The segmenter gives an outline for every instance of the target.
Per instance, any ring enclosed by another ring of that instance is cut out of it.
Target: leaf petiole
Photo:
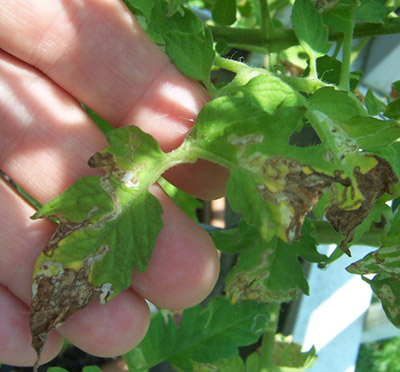
[[[259,372],[272,372],[274,367],[274,362],[273,355],[275,340],[275,336],[277,329],[279,319],[280,309],[280,302],[271,302],[268,306],[269,309],[270,319],[269,323],[264,332],[262,340],[260,356],[260,365]]]

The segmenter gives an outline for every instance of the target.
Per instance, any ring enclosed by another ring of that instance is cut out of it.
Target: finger
[[[0,284],[0,345],[0,361],[5,364],[17,366],[32,366],[36,359],[36,354],[31,345],[31,337],[29,327],[29,307],[14,296],[7,288]],[[57,332],[53,332],[48,338],[41,360],[44,363],[55,357],[61,348],[63,343],[63,338]]]
[[[100,150],[106,146],[105,138],[98,128],[91,121],[80,106],[77,101],[59,87],[55,85],[47,78],[26,64],[5,53],[0,51],[0,168],[25,190],[43,204],[54,198],[68,187],[78,178],[93,173],[87,164],[87,160],[96,150]]]
[[[206,93],[197,83],[182,76],[172,64],[168,58],[146,35],[122,3],[116,0],[97,0],[77,1],[45,0],[38,3],[33,3],[27,0],[5,0],[2,5],[2,11],[0,15],[0,47],[24,61],[37,67],[72,95],[86,104],[115,126],[133,124],[138,126],[155,137],[166,152],[175,148],[184,140],[193,124],[197,114],[208,98]],[[203,174],[192,193],[198,196],[210,197],[209,186],[215,182],[218,186],[216,196],[220,196],[225,183],[219,180],[226,180],[228,173],[219,171],[211,173],[215,168],[199,167]],[[174,177],[174,173],[170,173],[173,183],[177,181]]]
[[[135,272],[133,276],[132,287],[139,294],[161,308],[174,309],[181,309],[193,306],[205,298],[214,286],[219,272],[219,257],[212,241],[208,234],[192,220],[186,217],[166,194],[158,188],[153,187],[152,191],[162,203],[164,211],[163,216],[165,227],[160,233],[156,244],[164,249],[155,249],[149,266],[144,273]]]
[[[75,314],[63,325],[57,331],[59,332],[75,345],[86,352],[96,356],[107,357],[112,357],[124,354],[138,345],[145,335],[150,321],[149,309],[145,301],[131,290],[127,290],[122,292],[115,298],[103,306],[96,301],[92,301],[85,309]]]

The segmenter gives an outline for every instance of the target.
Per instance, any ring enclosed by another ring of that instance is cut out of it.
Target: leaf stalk
[[[281,304],[278,302],[271,302],[269,305],[270,321],[267,327],[264,332],[262,339],[261,349],[260,356],[260,365],[259,372],[272,372],[274,367],[274,360],[273,355],[275,340],[275,335],[277,331],[278,324]]]

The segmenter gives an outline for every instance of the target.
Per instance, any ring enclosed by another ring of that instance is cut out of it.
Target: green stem
[[[268,71],[264,69],[257,69],[252,68],[254,72],[258,71],[260,75],[265,75],[277,77],[283,81],[297,90],[308,94],[312,94],[317,90],[323,87],[330,86],[318,79],[307,78],[287,76],[278,74]],[[243,63],[236,61],[217,56],[214,61],[214,65],[237,74],[241,71],[248,69],[250,69],[250,67]]]
[[[264,49],[268,49],[272,51],[279,51],[294,45],[299,45],[293,29],[282,30],[274,29],[273,34],[266,36],[260,29],[254,29],[230,27],[210,26],[215,41],[222,39],[229,44],[241,47],[246,50],[250,48]],[[383,24],[357,23],[354,28],[353,39],[400,33],[400,18],[393,18],[388,20]],[[329,41],[337,41],[343,38],[343,33],[336,32],[329,35]]]
[[[215,57],[214,64],[216,66],[222,68],[228,71],[236,73],[236,74],[245,69],[249,68],[246,64],[233,60],[225,58],[218,56]]]
[[[263,32],[264,35],[268,37],[268,36],[272,34],[273,30],[273,26],[270,14],[268,0],[259,0],[261,15],[261,28]]]
[[[337,57],[342,47],[343,41],[343,39],[340,39],[336,41],[336,46],[334,52],[332,56],[332,58],[337,59]]]
[[[268,325],[264,332],[262,340],[260,355],[260,365],[259,372],[272,372],[274,367],[273,355],[275,340],[275,335],[277,331],[278,324],[280,311],[280,302],[273,302],[269,304],[270,321]]]
[[[343,44],[343,53],[341,70],[340,77],[339,85],[339,89],[349,91],[350,87],[350,76],[351,54],[352,50],[353,32],[353,23],[352,21],[348,31],[344,33]]]
[[[366,37],[362,39],[361,39],[359,43],[357,45],[352,51],[351,53],[350,64],[351,64],[356,60],[360,53],[368,43],[371,39],[371,37]]]

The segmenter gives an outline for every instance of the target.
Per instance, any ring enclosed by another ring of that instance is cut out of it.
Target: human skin
[[[194,124],[197,114],[208,98],[207,93],[196,83],[180,74],[165,54],[148,38],[120,0],[2,0],[0,10],[0,169],[43,205],[54,198],[79,178],[97,172],[87,166],[87,160],[92,154],[106,146],[105,137],[77,102],[83,102],[114,126],[135,125],[155,137],[164,151],[169,151],[180,145]],[[144,298],[163,308],[180,309],[192,306],[201,301],[212,289],[219,271],[218,255],[209,236],[180,210],[158,186],[154,185],[151,189],[163,206],[164,227],[159,235],[150,265],[145,273],[134,272],[131,287],[104,306],[94,301],[49,336],[41,361],[47,362],[57,354],[65,337],[87,353],[105,357],[119,355],[133,348],[145,335],[149,321],[149,311]],[[0,362],[12,365],[28,366],[34,363],[36,355],[30,344],[29,313],[33,265],[56,227],[51,221],[29,219],[35,210],[0,176]],[[179,166],[167,172],[167,178],[178,187],[200,198],[211,199],[223,195],[228,172],[213,164],[200,160],[197,164]]]

